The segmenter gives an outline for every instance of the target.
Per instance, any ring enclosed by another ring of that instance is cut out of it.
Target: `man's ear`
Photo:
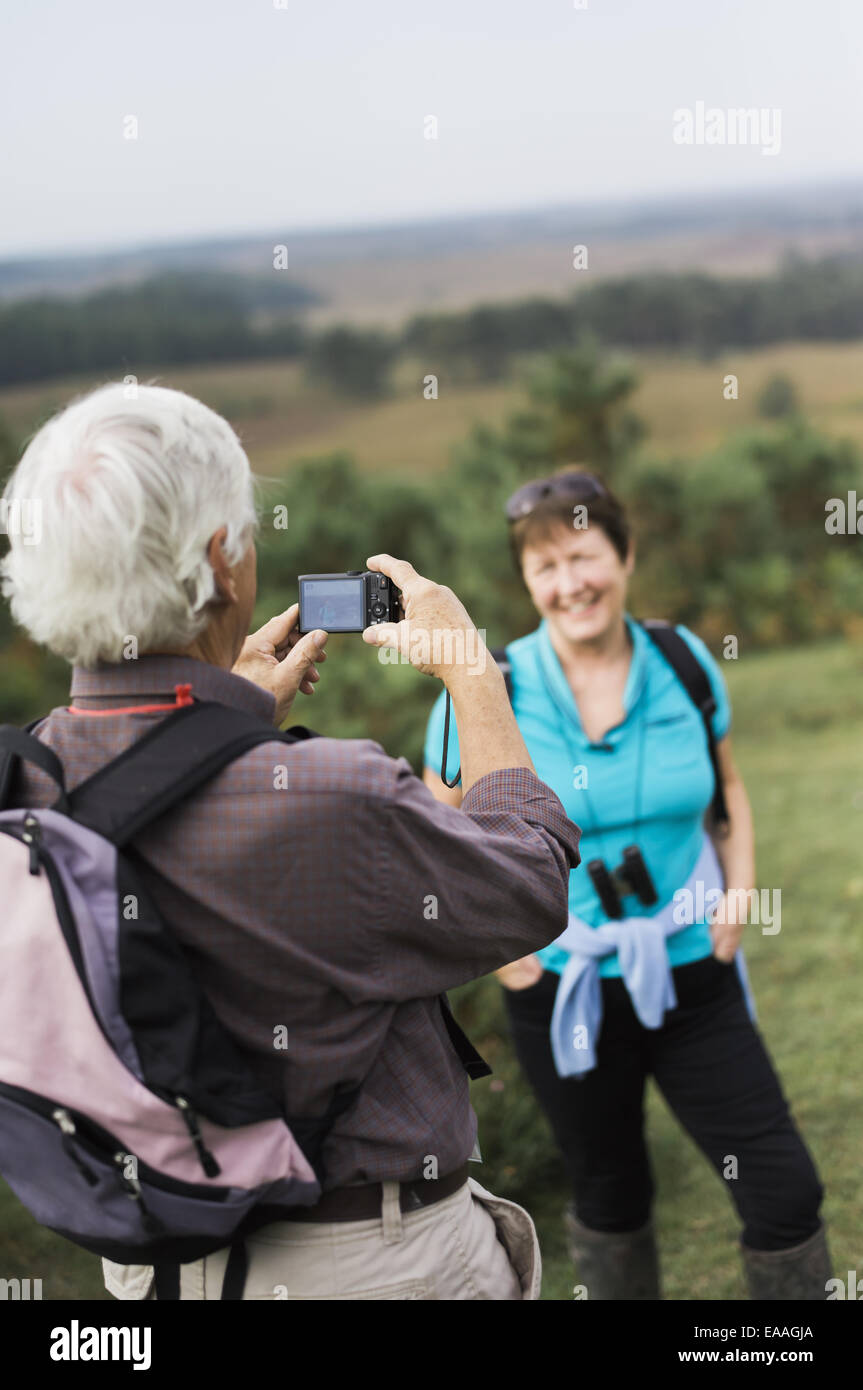
[[[224,543],[227,537],[227,526],[222,526],[210,539],[207,549],[207,558],[213,570],[217,593],[223,602],[236,603],[238,597],[235,579],[227,562],[224,550]]]

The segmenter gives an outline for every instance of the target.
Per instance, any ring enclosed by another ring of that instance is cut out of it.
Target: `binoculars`
[[[651,906],[656,904],[658,897],[653,881],[638,846],[632,845],[624,848],[621,864],[615,869],[610,871],[602,859],[594,859],[587,864],[588,873],[599,897],[604,911],[609,918],[622,919],[624,914],[621,898],[632,894],[636,895],[643,906]]]

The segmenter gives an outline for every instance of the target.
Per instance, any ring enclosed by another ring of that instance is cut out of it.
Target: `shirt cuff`
[[[581,832],[578,826],[568,818],[562,804],[556,794],[529,769],[518,767],[497,770],[484,775],[475,782],[464,796],[461,807],[464,813],[471,814],[504,812],[515,815],[533,825],[539,825],[554,835],[566,851],[574,868],[580,863],[579,844]]]

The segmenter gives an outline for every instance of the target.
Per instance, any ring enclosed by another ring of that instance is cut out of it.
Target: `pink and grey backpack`
[[[61,762],[30,733],[5,725],[0,732],[0,1173],[37,1221],[88,1250],[118,1263],[155,1265],[159,1297],[178,1297],[179,1265],[231,1245],[223,1298],[241,1298],[245,1275],[243,1235],[320,1198],[320,1150],[333,1121],[355,1100],[358,1090],[338,1090],[326,1116],[289,1122],[272,1096],[264,1093],[197,983],[184,951],[156,911],[136,868],[133,838],[249,748],[266,741],[294,742],[314,735],[299,727],[286,734],[239,710],[199,701],[168,716],[116,759],[67,795]],[[33,763],[55,781],[60,792],[50,810],[33,810],[13,804],[19,760]]]

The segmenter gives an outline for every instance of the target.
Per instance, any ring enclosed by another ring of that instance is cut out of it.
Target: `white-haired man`
[[[340,1086],[358,1088],[358,1099],[339,1117],[324,1146],[324,1194],[318,1206],[249,1236],[245,1298],[271,1297],[282,1286],[294,1297],[509,1299],[538,1298],[540,1264],[534,1226],[522,1208],[491,1196],[466,1173],[477,1135],[464,1068],[452,1045],[438,995],[549,944],[566,926],[568,873],[578,862],[578,834],[555,795],[535,776],[495,662],[468,673],[457,653],[476,649],[477,631],[456,596],[391,556],[369,559],[403,590],[406,622],[366,629],[365,641],[399,648],[421,669],[446,683],[459,724],[464,799],[461,811],[437,802],[403,759],[391,759],[372,741],[314,738],[291,746],[289,795],[266,795],[285,745],[262,743],[215,776],[191,801],[140,834],[134,847],[158,909],[196,962],[203,990],[265,1084],[283,1098],[287,1116],[320,1117]],[[33,638],[73,664],[70,706],[54,709],[34,731],[61,758],[70,790],[128,747],[179,701],[204,698],[281,723],[298,691],[312,693],[328,636],[320,630],[299,638],[295,604],[247,639],[256,594],[253,483],[247,458],[231,426],[198,401],[166,388],[107,385],[74,402],[35,434],[6,488],[10,516],[25,505],[40,512],[39,542],[12,529],[1,573],[14,616]],[[226,1250],[181,1268],[181,1298],[220,1298]],[[105,1264],[106,1286],[120,1298],[153,1297],[151,1268]],[[53,793],[36,769],[25,777],[27,805],[47,805]],[[273,1029],[290,1019],[291,1050],[273,1055]],[[442,645],[431,640],[440,631],[460,633],[466,640]],[[438,900],[434,921],[422,911],[429,892]]]

